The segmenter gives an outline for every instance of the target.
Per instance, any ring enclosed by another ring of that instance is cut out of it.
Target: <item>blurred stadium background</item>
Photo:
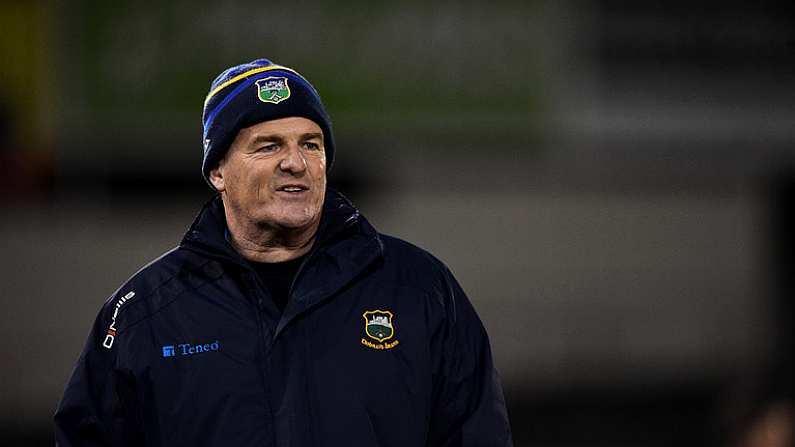
[[[200,178],[201,105],[211,79],[226,66],[264,56],[298,69],[318,87],[334,121],[339,150],[331,184],[349,195],[380,230],[414,241],[446,261],[463,284],[488,328],[505,388],[517,446],[619,446],[752,445],[755,440],[792,434],[792,294],[795,283],[795,10],[789,2],[592,1],[474,2],[259,2],[9,1],[0,1],[0,205],[3,255],[0,261],[0,439],[2,445],[52,445],[51,416],[98,307],[137,268],[177,243],[210,191]]]

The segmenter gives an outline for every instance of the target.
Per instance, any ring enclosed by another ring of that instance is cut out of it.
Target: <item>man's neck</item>
[[[243,224],[233,217],[227,215],[227,224],[229,231],[229,241],[238,253],[249,261],[271,263],[282,262],[297,258],[309,252],[313,246],[319,222],[313,224],[306,228],[276,228],[257,225],[253,223]]]

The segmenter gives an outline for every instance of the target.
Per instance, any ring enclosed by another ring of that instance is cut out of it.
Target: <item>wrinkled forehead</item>
[[[242,129],[238,133],[238,138],[250,140],[259,140],[269,138],[277,138],[286,140],[291,139],[296,139],[319,138],[322,140],[324,136],[322,129],[317,123],[309,119],[301,117],[288,117],[274,120],[264,121]]]

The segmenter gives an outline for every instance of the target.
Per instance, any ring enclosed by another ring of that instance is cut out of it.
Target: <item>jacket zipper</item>
[[[310,250],[309,254],[303,259],[296,272],[291,282],[291,284],[288,290],[287,299],[288,304],[291,301],[293,290],[298,278],[302,271],[304,267],[314,253],[314,251]]]
[[[265,400],[264,404],[268,410],[271,439],[272,445],[276,445],[275,421],[273,411],[270,402],[270,396],[271,392],[268,377],[267,359],[269,351],[272,347],[272,343],[268,342],[265,337],[264,320],[262,313],[264,312],[264,306],[263,289],[257,276],[253,269],[249,269],[248,273],[250,276],[247,282],[251,292],[255,295],[256,303],[255,301],[259,347],[260,345],[259,353],[261,356],[261,361],[259,362],[260,376],[265,394]]]

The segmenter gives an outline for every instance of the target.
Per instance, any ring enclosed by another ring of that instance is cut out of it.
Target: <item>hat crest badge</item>
[[[277,104],[287,99],[292,95],[286,77],[267,77],[256,81],[257,93],[259,100],[266,103]]]

